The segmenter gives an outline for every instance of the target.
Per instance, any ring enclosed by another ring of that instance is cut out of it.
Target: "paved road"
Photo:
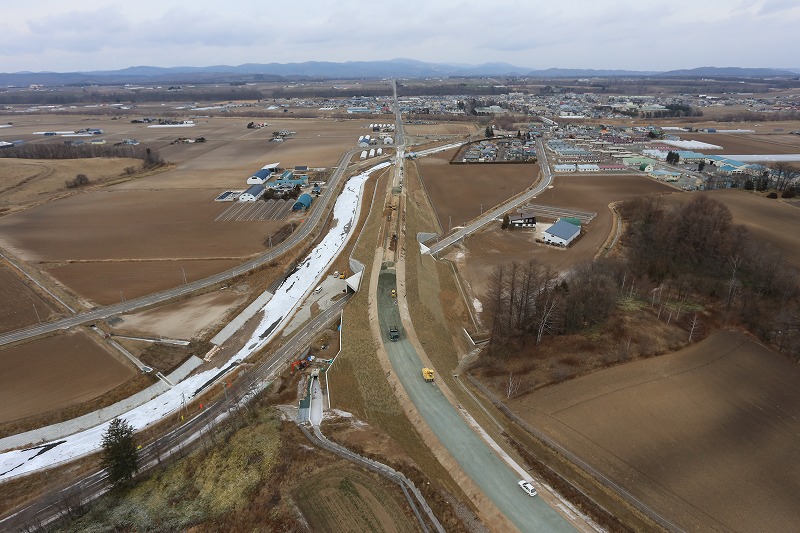
[[[273,355],[258,366],[245,370],[240,379],[235,382],[227,399],[222,399],[206,406],[201,412],[180,426],[172,430],[142,449],[139,454],[140,472],[145,472],[159,465],[159,458],[163,460],[174,454],[183,455],[199,443],[201,430],[207,432],[210,421],[217,424],[228,417],[235,398],[245,396],[248,392],[269,380],[288,361],[297,356],[311,342],[318,331],[337,318],[350,297],[348,296],[337,301],[299,330]],[[104,470],[90,473],[62,489],[45,495],[0,521],[0,531],[20,530],[35,525],[44,525],[58,518],[65,510],[64,501],[90,502],[109,490]]]
[[[394,370],[405,390],[427,423],[466,473],[503,514],[522,531],[574,532],[575,528],[541,498],[528,496],[516,485],[520,478],[472,429],[435,384],[424,382],[421,375],[422,362],[401,328],[400,340],[392,343],[388,337],[388,329],[390,325],[400,326],[401,322],[397,305],[390,295],[391,289],[397,285],[394,271],[384,271],[379,275],[378,298],[379,321],[385,346]]]
[[[501,217],[507,212],[520,206],[539,194],[547,188],[552,181],[552,174],[548,163],[544,145],[540,137],[537,141],[537,153],[543,174],[543,180],[531,190],[515,197],[482,215],[466,226],[442,238],[430,247],[428,253],[435,254],[448,247],[460,239],[484,226],[494,220]]]
[[[313,209],[302,225],[289,238],[266,253],[229,270],[164,291],[125,301],[109,306],[101,307],[66,318],[29,327],[0,335],[0,345],[4,345],[55,331],[60,329],[65,330],[74,326],[91,322],[163,302],[233,278],[275,260],[291,248],[303,240],[314,230],[321,218],[323,213],[337,190],[337,186],[343,175],[351,158],[357,150],[353,149],[345,153],[324,192],[314,204],[318,207]]]

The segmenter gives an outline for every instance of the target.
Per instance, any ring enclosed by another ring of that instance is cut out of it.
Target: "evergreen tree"
[[[114,486],[130,481],[138,468],[138,459],[133,426],[123,419],[115,418],[110,423],[102,438],[102,465],[107,471],[109,480]]]

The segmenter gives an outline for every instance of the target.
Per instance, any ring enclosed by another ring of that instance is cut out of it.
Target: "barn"
[[[249,187],[246,191],[239,196],[239,201],[246,201],[253,202],[258,200],[264,195],[265,191],[265,187],[260,184],[254,184]]]
[[[266,168],[262,168],[257,171],[246,180],[247,184],[254,185],[263,185],[270,177],[272,173],[271,169]]]
[[[307,193],[301,194],[291,209],[294,211],[306,210],[309,209],[312,202],[312,197]]]
[[[560,219],[543,232],[543,241],[549,244],[553,244],[567,247],[580,233],[580,227],[564,219]]]

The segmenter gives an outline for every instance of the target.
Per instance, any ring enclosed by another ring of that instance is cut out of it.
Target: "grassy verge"
[[[408,198],[406,205],[406,296],[417,336],[431,361],[445,379],[458,364],[459,350],[464,350],[463,337],[458,334],[459,327],[469,324],[468,311],[449,265],[436,261],[429,255],[422,256],[415,239],[417,233],[438,231],[435,213],[427,198],[419,175],[418,166],[408,164],[405,178]],[[431,298],[435,294],[439,298]]]

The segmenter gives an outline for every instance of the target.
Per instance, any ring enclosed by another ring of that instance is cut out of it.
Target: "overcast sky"
[[[800,0],[506,0],[502,1],[442,0],[336,0],[183,0],[80,0],[3,1],[0,11],[0,72],[37,71],[86,71],[124,68],[130,66],[199,66],[278,62],[383,60],[401,57],[433,62],[476,64],[487,62],[503,62],[534,69],[554,67],[571,68],[662,70],[708,66],[779,67],[800,68]]]

